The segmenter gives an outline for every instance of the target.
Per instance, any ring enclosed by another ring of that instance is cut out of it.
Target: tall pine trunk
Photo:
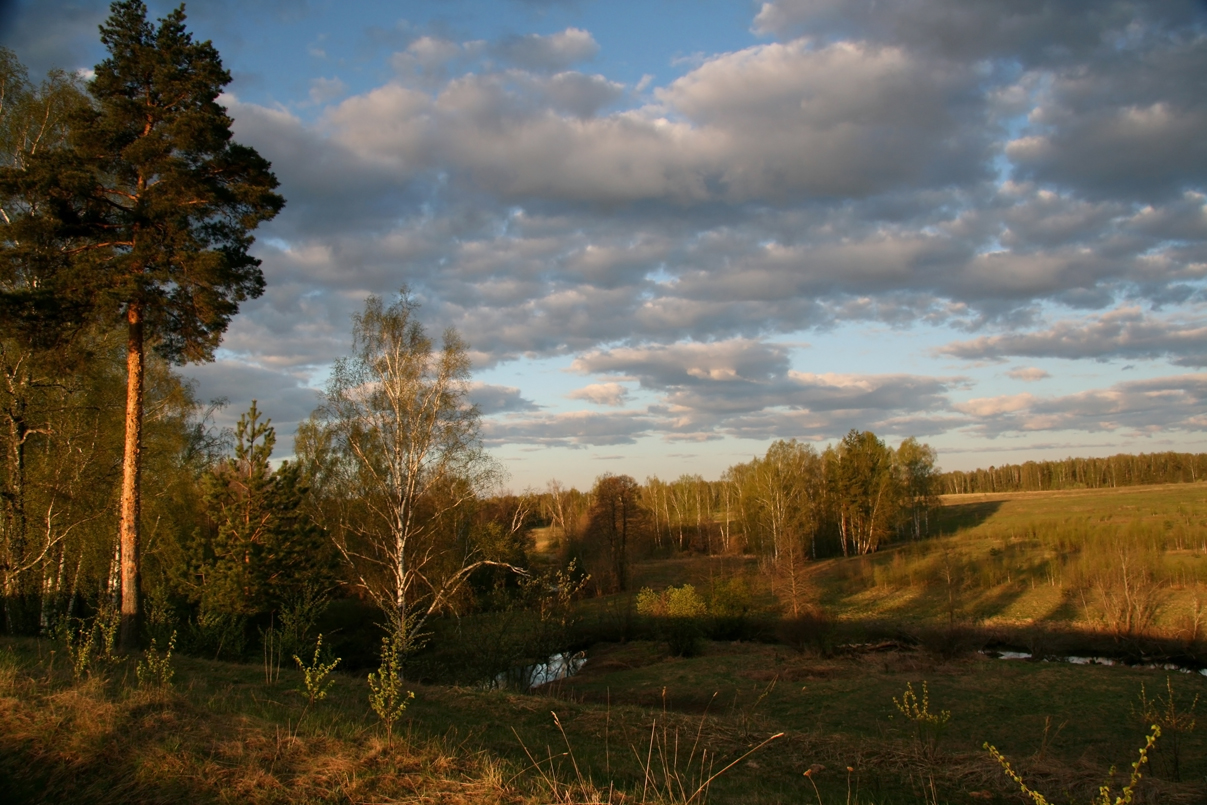
[[[131,302],[127,310],[128,337],[127,348],[127,395],[121,502],[120,541],[121,567],[121,613],[120,644],[122,651],[136,650],[138,643],[139,589],[140,566],[139,562],[140,512],[141,502],[140,483],[144,380],[144,336],[142,306],[140,302]]]

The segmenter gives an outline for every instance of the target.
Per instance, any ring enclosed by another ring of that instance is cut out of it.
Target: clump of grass
[[[934,757],[940,739],[945,731],[952,713],[946,709],[933,714],[929,709],[929,695],[927,682],[923,681],[922,686],[923,693],[920,701],[912,687],[912,683],[908,683],[901,699],[893,698],[894,704],[899,712],[914,725],[916,744],[919,753],[927,757]]]
[[[700,719],[690,748],[685,758],[680,747],[687,742],[678,728],[669,728],[665,720],[660,725],[657,719],[651,722],[648,745],[644,747],[630,745],[629,749],[639,764],[642,788],[637,802],[652,802],[690,805],[707,801],[710,788],[715,781],[761,750],[784,736],[783,731],[768,737],[716,771],[718,757],[702,741],[707,712]],[[550,753],[543,761],[534,757],[517,732],[513,730],[531,764],[529,770],[535,770],[553,802],[568,804],[611,802],[616,791],[612,782],[603,790],[580,765],[559,716],[554,711],[553,719],[567,750],[557,755]],[[557,761],[568,758],[574,777],[568,782]]]

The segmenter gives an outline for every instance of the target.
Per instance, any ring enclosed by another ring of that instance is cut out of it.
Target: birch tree
[[[831,464],[829,478],[832,484],[839,525],[841,543],[844,556],[852,553],[861,555],[874,552],[889,534],[899,509],[900,492],[894,472],[892,450],[872,432],[852,429],[843,439],[836,450],[826,455]]]
[[[483,450],[479,434],[480,411],[467,400],[470,365],[467,345],[451,327],[437,350],[416,316],[417,305],[405,289],[389,304],[372,295],[354,318],[352,355],[336,362],[324,400],[298,451],[325,452],[308,463],[322,467],[328,490],[339,489],[340,504],[328,514],[338,521],[328,524],[338,549],[352,569],[361,589],[383,612],[395,634],[409,642],[428,618],[445,607],[470,574],[482,565],[504,565],[478,556],[466,536],[448,525],[466,521],[456,515],[496,482],[499,471]]]

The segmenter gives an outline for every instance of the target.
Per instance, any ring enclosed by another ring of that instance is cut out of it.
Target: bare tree
[[[415,315],[417,306],[405,288],[388,307],[379,297],[369,296],[362,312],[354,316],[353,355],[337,362],[328,386],[325,403],[316,413],[314,427],[304,431],[300,454],[311,451],[310,464],[321,466],[328,488],[339,488],[343,503],[329,528],[341,553],[353,568],[364,591],[382,610],[396,634],[410,641],[429,616],[445,607],[469,574],[482,565],[499,563],[478,558],[459,525],[466,522],[465,507],[496,482],[500,470],[483,452],[479,435],[479,410],[466,401],[470,366],[466,345],[453,329],[446,330],[438,352]]]

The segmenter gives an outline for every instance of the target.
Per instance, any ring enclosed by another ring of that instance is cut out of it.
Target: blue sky
[[[187,5],[191,31],[214,42],[235,78],[226,97],[238,137],[273,161],[289,206],[258,235],[269,290],[234,319],[217,362],[185,368],[203,396],[229,399],[220,421],[233,422],[254,396],[285,438],[313,408],[331,362],[350,348],[350,317],[368,295],[411,286],[432,332],[454,325],[472,345],[486,443],[511,473],[511,488],[543,487],[550,478],[584,487],[602,472],[714,477],[782,437],[829,443],[853,427],[873,430],[892,444],[911,434],[936,447],[947,470],[1078,454],[1207,449],[1207,7],[1202,2],[774,0],[770,2],[535,0],[334,3],[323,0],[216,0]],[[103,57],[96,34],[106,3],[42,0],[16,5],[2,36],[36,75],[52,67],[86,70]]]

